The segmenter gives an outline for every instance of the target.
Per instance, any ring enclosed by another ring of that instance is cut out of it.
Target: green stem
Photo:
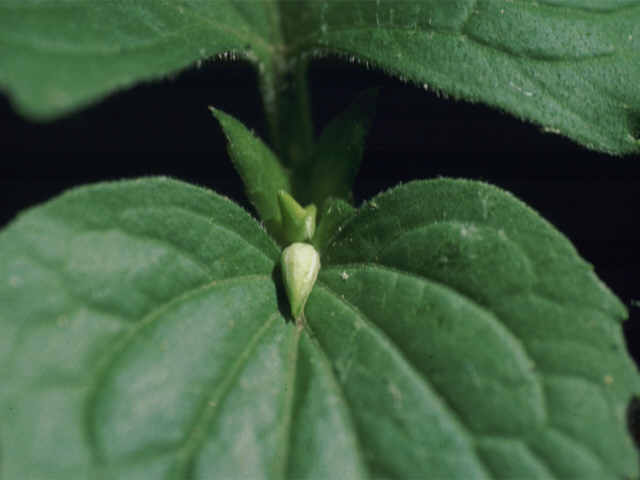
[[[307,76],[308,61],[303,59],[289,59],[283,54],[275,55],[272,61],[261,70],[260,75],[262,93],[273,146],[285,165],[295,172],[308,164],[313,143],[313,126],[311,114]]]

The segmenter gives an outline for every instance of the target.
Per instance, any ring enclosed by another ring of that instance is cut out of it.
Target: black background
[[[637,363],[640,359],[640,282],[636,281],[640,265],[640,156],[618,158],[591,152],[559,136],[542,133],[539,128],[485,106],[450,100],[371,70],[336,59],[315,60],[310,71],[313,111],[316,125],[321,126],[343,109],[358,92],[373,86],[381,87],[376,121],[369,137],[362,169],[354,189],[358,203],[384,189],[413,179],[446,176],[484,180],[509,190],[537,210],[573,241],[581,255],[594,265],[598,274],[629,307],[631,318],[625,325],[626,340]],[[6,97],[0,96],[0,225],[4,225],[24,208],[43,202],[69,187],[102,180],[163,174],[207,186],[249,207],[243,197],[242,186],[228,160],[221,130],[206,108],[211,104],[239,118],[264,138],[265,126],[255,71],[243,62],[210,62],[169,79],[140,86],[112,96],[98,104],[50,124],[31,124],[14,113]]]

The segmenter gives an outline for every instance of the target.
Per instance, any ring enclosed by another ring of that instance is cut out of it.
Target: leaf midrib
[[[370,477],[364,457],[365,457],[364,450],[360,436],[356,428],[356,423],[342,387],[336,375],[329,357],[317,338],[309,324],[305,322],[304,327],[307,338],[312,346],[318,353],[321,360],[320,363],[328,378],[332,389],[342,407],[341,412],[343,415],[343,420],[346,424],[346,431],[351,437],[351,441],[355,446],[355,450],[358,456],[357,463],[363,470],[365,476]],[[321,287],[323,282],[320,282]]]
[[[446,414],[448,418],[456,427],[463,436],[464,440],[473,452],[476,462],[485,468],[485,477],[490,479],[489,471],[481,456],[477,453],[473,435],[454,408],[447,402],[433,385],[425,378],[411,361],[406,356],[398,345],[378,326],[373,322],[358,308],[335,291],[327,284],[319,280],[316,284],[316,288],[320,288],[344,305],[357,317],[363,322],[363,326],[381,340],[381,345],[386,346],[393,355],[397,356],[406,367],[410,377],[419,383],[437,399],[440,406]]]
[[[287,367],[288,371],[285,380],[285,384],[286,392],[283,405],[284,416],[279,441],[280,444],[275,457],[274,470],[276,477],[283,480],[287,480],[288,476],[288,467],[290,454],[291,432],[293,417],[294,402],[296,394],[296,381],[298,373],[298,358],[300,346],[300,340],[301,330],[296,324],[295,331],[288,346],[287,359]]]
[[[221,406],[255,351],[261,341],[277,319],[283,319],[277,310],[269,316],[266,321],[253,335],[230,367],[228,372],[220,382],[213,382],[208,389],[210,393],[204,396],[204,400],[200,409],[196,415],[187,435],[183,440],[183,445],[179,450],[177,459],[170,476],[174,480],[183,480],[192,467],[193,461],[203,446],[207,438],[208,428],[219,414]]]

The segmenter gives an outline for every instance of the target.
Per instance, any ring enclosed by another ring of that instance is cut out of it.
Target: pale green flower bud
[[[285,288],[291,308],[292,315],[299,324],[302,320],[305,305],[315,283],[320,269],[320,255],[313,246],[305,243],[294,243],[284,249],[281,258],[281,266]]]

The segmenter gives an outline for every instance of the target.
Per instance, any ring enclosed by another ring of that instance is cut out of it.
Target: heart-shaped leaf
[[[498,189],[476,182],[442,180],[413,183],[379,196],[338,227],[322,252],[323,269],[306,306],[307,324],[301,329],[287,318],[277,266],[280,250],[250,217],[232,202],[196,187],[165,179],[146,179],[79,188],[22,215],[0,234],[0,477],[10,479],[83,479],[398,478],[619,478],[637,475],[637,456],[625,427],[625,411],[631,395],[640,391],[639,375],[626,353],[619,323],[626,311],[563,237],[519,201]]]
[[[20,109],[31,116],[47,118],[91,102],[112,91],[145,80],[161,77],[223,52],[234,52],[258,64],[268,112],[288,135],[292,134],[295,150],[307,146],[310,126],[297,124],[296,105],[274,98],[282,87],[300,72],[295,69],[301,58],[332,52],[363,62],[372,63],[396,75],[456,97],[484,102],[540,124],[545,131],[564,134],[588,147],[620,154],[640,150],[640,4],[634,0],[514,0],[410,0],[343,0],[280,2],[267,1],[199,0],[123,2],[105,1],[5,0],[0,4],[0,83],[10,91]],[[286,152],[296,159],[305,152]]]

